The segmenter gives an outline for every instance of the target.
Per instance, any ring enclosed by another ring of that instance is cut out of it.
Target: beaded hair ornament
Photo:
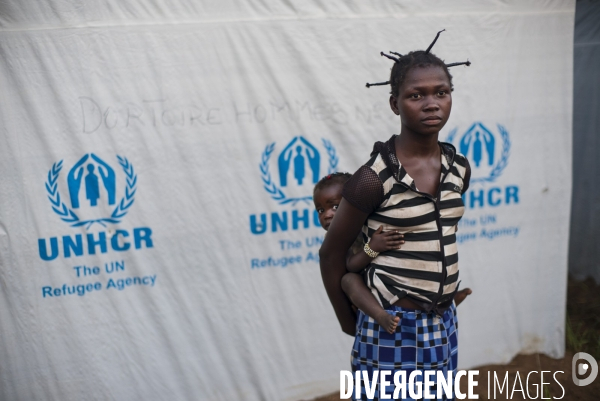
[[[315,186],[313,192],[315,192],[331,185],[338,183],[343,184],[353,176],[349,173],[345,172],[335,172],[323,177],[319,181]]]
[[[380,52],[380,55],[392,60],[396,63],[400,61],[401,57],[406,57],[396,52],[389,51],[389,53],[399,57],[395,57],[384,53],[385,52]],[[445,29],[438,32],[435,37],[433,41],[425,51],[425,54],[429,54],[430,51],[438,39],[441,33],[445,31]],[[444,64],[447,68],[461,65],[471,66],[471,62],[467,60],[466,62],[457,62],[448,64]],[[392,81],[388,81],[376,83],[366,83],[366,87],[369,88],[372,86],[377,86],[390,85]]]

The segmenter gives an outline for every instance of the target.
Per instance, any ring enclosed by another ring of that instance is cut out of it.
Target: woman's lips
[[[422,120],[421,121],[426,125],[436,125],[438,124],[443,120],[439,117],[428,117]]]

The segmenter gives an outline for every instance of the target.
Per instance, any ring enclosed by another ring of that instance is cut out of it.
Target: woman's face
[[[395,114],[401,116],[402,131],[408,130],[415,133],[424,135],[437,134],[446,123],[450,115],[452,103],[450,81],[444,70],[437,66],[426,66],[424,67],[415,67],[409,70],[397,96],[390,96],[390,105]]]

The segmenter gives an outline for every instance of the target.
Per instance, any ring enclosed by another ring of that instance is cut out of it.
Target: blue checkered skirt
[[[400,318],[395,334],[390,334],[379,326],[376,321],[359,310],[355,340],[352,351],[351,360],[353,372],[360,371],[367,371],[371,379],[374,370],[388,370],[392,372],[391,377],[398,370],[405,371],[407,383],[410,374],[416,370],[420,370],[422,374],[416,377],[422,383],[425,370],[443,371],[445,378],[449,371],[456,375],[458,352],[458,342],[457,331],[458,325],[455,305],[451,306],[441,317],[432,312],[428,313],[399,307],[391,305],[387,312]],[[353,400],[368,400],[363,383],[360,397],[353,392]],[[377,386],[373,400],[379,400],[379,386]],[[386,393],[392,395],[394,386],[392,378],[392,386],[387,388]],[[435,387],[431,387],[431,393],[435,395]]]

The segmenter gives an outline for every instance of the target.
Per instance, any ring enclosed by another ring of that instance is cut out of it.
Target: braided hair
[[[352,176],[352,174],[345,172],[335,172],[324,177],[319,180],[315,186],[313,191],[313,195],[318,191],[336,184],[344,185]]]
[[[416,51],[412,51],[405,55],[390,51],[391,56],[380,51],[380,55],[385,57],[394,61],[394,64],[392,68],[389,81],[376,83],[367,83],[366,87],[386,85],[391,85],[391,95],[396,97],[409,71],[413,68],[418,67],[437,66],[443,69],[449,79],[451,90],[453,90],[452,77],[447,68],[459,65],[471,66],[470,61],[445,64],[445,62],[430,52],[440,35],[444,30],[438,32],[433,41],[425,51],[421,50]]]

